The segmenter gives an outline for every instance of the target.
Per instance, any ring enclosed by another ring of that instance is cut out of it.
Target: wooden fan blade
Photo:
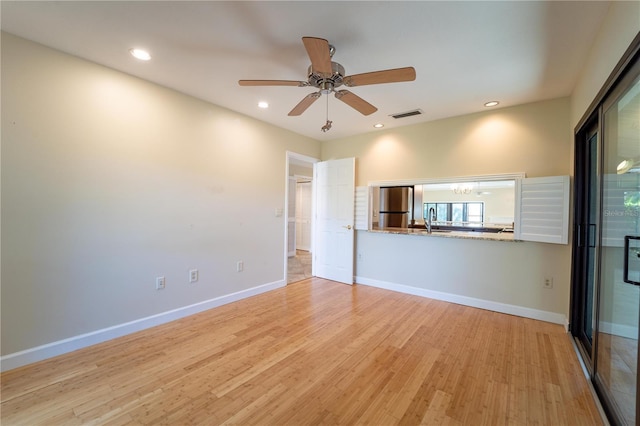
[[[377,111],[377,108],[358,96],[347,90],[340,90],[335,93],[335,97],[358,111],[364,115],[369,115]]]
[[[276,80],[239,80],[238,82],[240,86],[291,86],[304,87],[310,85],[306,82],[302,81],[277,80]]]
[[[416,73],[414,67],[406,67],[402,68],[363,73],[345,77],[343,81],[344,84],[349,87],[386,83],[409,81],[413,81],[416,77]]]
[[[308,95],[289,112],[288,116],[299,116],[321,96],[321,92],[315,92]]]
[[[303,37],[302,40],[311,62],[312,66],[314,72],[325,74],[332,74],[332,68],[329,44],[327,40],[313,37]]]

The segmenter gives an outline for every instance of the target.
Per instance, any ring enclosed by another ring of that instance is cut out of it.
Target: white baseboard
[[[639,331],[637,327],[633,327],[633,326],[600,321],[600,332],[631,339],[638,339],[638,335]]]
[[[246,298],[285,286],[285,280],[280,280],[237,292],[200,302],[187,306],[125,323],[43,345],[0,357],[0,371],[6,371],[93,345],[99,343],[159,325]]]
[[[563,325],[567,330],[568,326],[568,321],[564,314],[545,311],[514,305],[453,294],[425,289],[362,277],[356,277],[356,283],[423,297],[474,307],[497,312]]]

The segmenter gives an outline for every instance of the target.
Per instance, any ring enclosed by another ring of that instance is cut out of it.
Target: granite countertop
[[[369,230],[367,232],[404,235],[447,238],[468,239],[511,242],[521,242],[521,240],[514,239],[514,234],[509,232],[500,233],[490,232],[458,231],[433,231],[431,234],[427,233],[426,229],[414,228],[384,228]]]

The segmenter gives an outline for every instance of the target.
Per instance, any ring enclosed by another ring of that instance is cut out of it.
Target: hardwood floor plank
[[[108,342],[1,374],[1,424],[6,425],[135,425],[240,424],[244,425],[363,424],[431,424],[435,425],[564,424],[597,425],[602,423],[568,336],[561,326],[364,286],[349,286],[320,279],[311,279]]]

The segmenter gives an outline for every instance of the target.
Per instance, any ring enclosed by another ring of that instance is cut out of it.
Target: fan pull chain
[[[327,99],[326,106],[326,121],[325,125],[321,127],[322,132],[326,132],[331,129],[332,123],[332,121],[330,121],[328,116],[329,104],[329,97],[327,93],[326,98]]]

